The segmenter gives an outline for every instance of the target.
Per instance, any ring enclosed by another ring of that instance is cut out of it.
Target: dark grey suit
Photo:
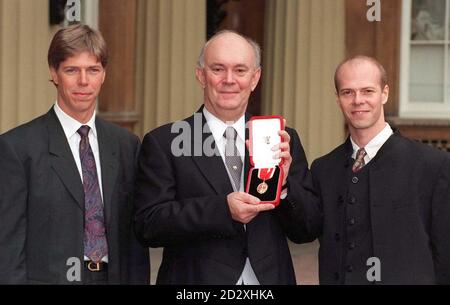
[[[261,284],[295,284],[295,277],[291,258],[286,239],[286,233],[279,215],[284,213],[284,202],[275,210],[260,213],[245,227],[232,219],[227,202],[227,195],[233,191],[223,160],[218,153],[214,156],[199,155],[175,156],[171,149],[172,140],[180,134],[171,131],[173,124],[168,124],[152,131],[146,135],[143,141],[139,162],[136,203],[137,207],[136,222],[137,235],[145,246],[164,247],[163,259],[158,275],[157,284],[236,284],[243,270],[246,258],[249,257],[253,270]],[[301,180],[307,170],[306,158],[298,136],[294,130],[287,129],[293,141],[291,145],[295,160],[289,175]],[[191,129],[191,146],[193,155],[195,146],[201,149],[206,140],[212,137],[211,132],[201,133],[200,123],[203,128],[205,120],[201,108],[197,114],[201,120],[196,121],[192,116],[183,122]],[[249,160],[247,151],[244,173],[248,173]]]
[[[0,283],[58,283],[65,284],[81,282],[68,282],[66,274],[69,267],[65,264],[70,257],[76,257],[83,263],[84,191],[80,176],[60,122],[52,108],[48,113],[28,123],[18,127],[0,136]],[[133,191],[134,187],[136,160],[139,144],[138,138],[122,128],[97,118],[96,125],[102,174],[102,183],[105,212],[105,222],[109,249],[108,282],[117,284],[138,283],[149,283],[149,264],[148,251],[140,246],[136,241],[132,228]]]

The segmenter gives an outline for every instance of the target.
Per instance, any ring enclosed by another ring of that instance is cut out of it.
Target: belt
[[[100,261],[100,262],[89,261],[85,261],[85,266],[89,271],[94,272],[106,271],[107,269],[108,264],[105,262]]]

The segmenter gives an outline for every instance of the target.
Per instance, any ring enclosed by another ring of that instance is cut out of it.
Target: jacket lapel
[[[81,210],[84,210],[84,191],[80,175],[77,168],[73,155],[71,151],[62,127],[52,107],[46,116],[49,139],[49,152],[51,156],[51,165],[54,170],[65,186],[68,191],[73,197]]]
[[[118,143],[112,139],[102,119],[96,118],[96,125],[98,140],[100,161],[102,177],[103,200],[105,211],[105,216],[107,223],[111,219],[112,211],[112,195],[118,173]]]
[[[227,173],[226,169],[208,125],[206,124],[206,120],[203,114],[203,105],[188,122],[191,126],[192,134],[191,142],[193,146],[192,153],[193,153],[192,157],[197,166],[202,174],[215,190],[217,194],[227,194],[233,192],[232,186]],[[209,147],[214,153],[212,156],[204,155],[208,153]],[[196,155],[196,151],[200,149],[200,155]]]
[[[250,117],[250,116],[247,112],[245,115],[245,121],[246,125],[245,132],[245,138],[244,142],[245,148],[244,169],[243,176],[245,177],[241,177],[244,179],[244,192],[246,189],[248,177],[248,174],[251,166],[249,157],[250,155],[246,143],[245,145],[245,141],[249,139],[249,129],[247,128],[247,124]]]
[[[395,132],[383,145],[379,150],[374,158],[371,162],[372,164],[369,171],[370,191],[370,201],[372,207],[383,206],[389,206],[395,192],[396,184],[394,173],[399,172],[398,166],[398,162],[395,161],[402,157],[401,156],[396,148],[396,139],[399,135]]]
[[[197,147],[201,148],[201,156],[197,156],[193,155],[193,159],[204,176],[210,183],[218,194],[227,194],[233,192],[233,189],[223,161],[218,150],[212,134],[203,114],[203,105],[194,115],[194,116],[187,120],[191,127],[192,133],[192,147]],[[245,147],[244,170],[242,179],[244,179],[244,191],[247,183],[247,176],[250,166],[249,153],[246,146]],[[214,156],[205,156],[205,147],[211,147],[214,152]],[[246,124],[249,118],[249,114],[245,113],[245,118]],[[245,139],[248,139],[248,130],[246,127],[245,134]],[[192,152],[196,151],[192,148]]]
[[[379,246],[385,244],[386,240],[379,228],[383,228],[386,217],[392,210],[392,203],[398,193],[397,188],[397,180],[398,176],[393,174],[400,172],[398,160],[401,158],[401,151],[398,150],[398,132],[395,132],[383,145],[377,153],[377,154],[371,162],[373,162],[369,172],[369,182],[370,188],[369,192],[370,200],[369,198],[371,213],[371,223],[373,235],[373,243],[376,251],[380,250]],[[379,255],[379,253],[374,254]]]

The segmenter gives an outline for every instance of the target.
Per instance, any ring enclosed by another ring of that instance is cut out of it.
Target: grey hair
[[[204,45],[201,50],[200,54],[198,58],[197,65],[198,68],[204,68],[205,63],[204,58],[205,51],[208,45],[214,40],[220,36],[225,34],[229,34],[229,33],[237,35],[246,40],[251,46],[253,50],[255,59],[255,68],[257,69],[261,67],[261,49],[258,43],[252,39],[235,31],[231,30],[221,30],[212,36]]]

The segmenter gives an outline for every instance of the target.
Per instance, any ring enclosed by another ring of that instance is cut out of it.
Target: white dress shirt
[[[81,140],[81,136],[77,132],[81,126],[86,125],[90,127],[88,136],[90,145],[93,153],[96,165],[98,179],[101,196],[103,201],[103,197],[101,169],[99,152],[99,148],[96,128],[95,121],[95,111],[91,119],[87,123],[83,124],[79,122],[67,114],[59,107],[58,102],[56,102],[54,106],[54,110],[61,124],[69,145],[77,167],[82,182],[83,180],[81,162],[79,154],[79,145]],[[101,261],[108,262],[108,258],[106,255]],[[84,257],[85,260],[90,260],[86,257]]]
[[[382,131],[380,132],[371,140],[369,142],[364,148],[366,152],[364,159],[365,164],[368,164],[376,155],[379,150],[394,132],[388,123],[386,123],[386,125]],[[356,160],[356,156],[357,152],[360,148],[354,141],[350,136],[351,143],[353,148],[352,158]]]
[[[245,115],[241,116],[238,120],[231,125],[228,125],[213,115],[204,106],[203,113],[206,119],[207,123],[214,138],[217,147],[222,158],[234,191],[244,191],[244,185],[245,143]],[[239,187],[235,186],[232,178],[225,163],[225,154],[226,138],[223,136],[227,127],[232,126],[237,131],[236,144],[237,150],[238,150],[242,160],[242,169],[240,183]],[[258,285],[260,284],[252,268],[248,256],[242,273],[236,284],[239,285],[243,284],[248,285]]]

